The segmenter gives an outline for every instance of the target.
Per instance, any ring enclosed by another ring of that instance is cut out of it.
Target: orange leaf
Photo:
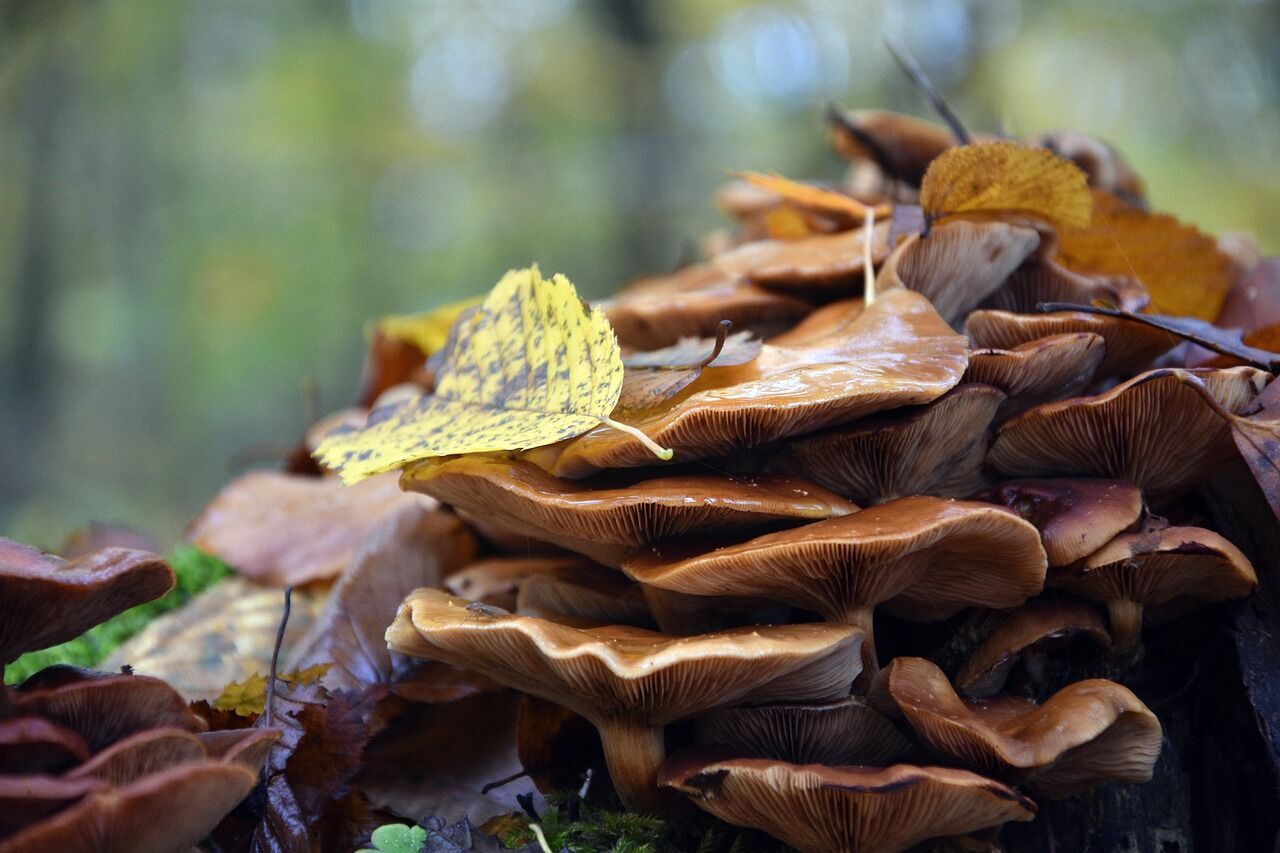
[[[920,203],[930,220],[961,213],[1005,213],[1022,214],[1043,220],[1056,227],[1083,228],[1089,224],[1091,205],[1086,176],[1078,167],[1044,149],[1026,147],[1010,142],[996,142],[950,148],[930,163],[921,186]]]
[[[779,175],[744,171],[737,176],[751,184],[774,193],[796,206],[822,212],[838,214],[861,221],[866,216],[867,206],[845,194],[813,185],[792,180]],[[885,216],[891,208],[885,205],[875,209],[878,215]]]
[[[1064,266],[1076,272],[1092,275],[1132,277],[1140,281],[1150,293],[1149,312],[1191,316],[1211,321],[1219,314],[1234,277],[1230,258],[1219,250],[1214,239],[1166,214],[1154,214],[1128,205],[1112,194],[1094,189],[1093,221],[1089,227],[1063,231],[1059,235],[1058,257]]]
[[[811,229],[803,214],[796,208],[788,204],[783,204],[768,211],[764,217],[765,228],[769,238],[782,240],[797,239],[813,236],[815,232]]]

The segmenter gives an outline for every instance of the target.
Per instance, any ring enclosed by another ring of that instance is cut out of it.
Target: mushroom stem
[[[874,634],[874,608],[870,606],[864,606],[849,609],[845,614],[843,620],[847,624],[862,629],[864,635],[861,643],[862,671],[857,680],[858,684],[869,686],[871,680],[879,671]]]
[[[1144,609],[1141,603],[1125,599],[1118,599],[1108,602],[1109,616],[1113,649],[1118,652],[1129,651],[1136,647],[1140,641]]]
[[[659,788],[656,781],[657,773],[666,756],[663,727],[647,725],[634,719],[614,718],[597,724],[611,781],[623,804],[630,810],[664,816],[678,815],[683,804],[680,799]]]

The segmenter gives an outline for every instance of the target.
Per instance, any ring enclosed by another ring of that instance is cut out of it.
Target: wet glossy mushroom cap
[[[1022,344],[1053,335],[1077,333],[1097,334],[1104,340],[1104,354],[1095,374],[1100,378],[1115,376],[1128,376],[1151,365],[1154,360],[1178,345],[1180,341],[1173,335],[1153,327],[1112,317],[1076,312],[1064,312],[1021,314],[1006,311],[985,309],[971,312],[966,319],[965,330],[975,348],[1012,349]]]
[[[824,234],[789,240],[759,240],[743,244],[720,254],[711,262],[713,266],[735,277],[741,277],[773,290],[802,294],[847,294],[863,277],[866,239],[863,229],[859,228],[834,234]],[[889,254],[888,238],[889,222],[876,224],[872,242],[872,264],[879,265]]]
[[[1017,609],[1003,615],[995,628],[969,656],[956,675],[955,686],[960,693],[970,697],[988,697],[1001,690],[1014,666],[1023,655],[1053,644],[1068,642],[1075,638],[1085,638],[1103,648],[1110,648],[1111,640],[1102,613],[1094,605],[1066,596],[1035,598]]]
[[[1002,425],[987,460],[997,472],[1009,477],[1074,476],[1124,479],[1142,488],[1148,499],[1158,502],[1180,495],[1236,455],[1228,423],[1206,399],[1206,394],[1229,413],[1245,410],[1270,377],[1254,368],[1232,368],[1220,370],[1157,370],[1140,375],[1097,396],[1070,399],[1041,405]]]
[[[1092,333],[1080,332],[1052,336],[1020,344],[1011,349],[979,349],[972,352],[964,381],[994,386],[1004,392],[1007,398],[996,415],[997,420],[1004,420],[1037,404],[1078,394],[1086,388],[1094,378],[1105,352],[1105,343],[1101,337]]]
[[[1040,705],[1025,699],[1010,697],[968,703],[961,701],[940,669],[925,659],[900,657],[886,668],[889,692],[914,730],[928,745],[976,770],[1026,784],[1039,793],[1055,798],[1079,792],[1106,781],[1137,783],[1149,781],[1161,748],[1162,729],[1156,716],[1126,687],[1100,678],[1071,683]]]
[[[886,718],[858,697],[847,697],[838,701],[825,703],[783,703],[718,709],[698,718],[696,727],[698,743],[723,745],[740,757],[779,759],[797,764],[858,765],[882,766],[904,760],[914,749],[910,741]]]
[[[1143,512],[1142,492],[1133,484],[1120,480],[1062,478],[1014,480],[999,484],[974,494],[971,499],[999,504],[1009,508],[1034,525],[1040,532],[1050,566],[1063,566],[1089,555],[1138,522]]]
[[[1045,245],[1037,255],[1012,272],[1000,287],[985,300],[981,307],[1021,313],[1035,313],[1039,303],[1059,302],[1088,305],[1099,302],[1130,310],[1139,310],[1148,303],[1148,294],[1141,284],[1132,279],[1085,275],[1068,270],[1054,260],[1042,257],[1050,252],[1052,245]]]
[[[652,628],[654,623],[640,585],[630,582],[621,575],[602,566],[584,565],[567,565],[529,576],[521,585],[517,598],[517,611],[522,615],[541,616],[554,619],[561,615],[597,623]]]
[[[734,450],[808,432],[895,407],[928,403],[956,385],[967,363],[967,341],[947,326],[923,297],[909,291],[897,290],[885,293],[840,332],[801,347],[764,346],[759,357],[744,365],[706,368],[698,380],[661,407],[635,416],[628,422],[665,447],[673,448],[677,462],[728,453]],[[601,469],[652,464],[653,454],[631,435],[604,426],[562,445],[558,458],[549,464],[557,475],[579,477]]]
[[[670,537],[768,529],[856,512],[857,505],[797,477],[769,475],[748,479],[709,474],[661,477],[638,482],[622,488],[592,488],[581,483],[559,479],[528,462],[495,457],[467,456],[439,463],[428,463],[409,468],[401,479],[406,489],[427,493],[448,504],[485,519],[492,526],[514,534],[520,533],[581,553],[602,564],[617,567],[631,552]]]
[[[0,774],[52,774],[60,772],[87,759],[91,753],[83,738],[71,730],[39,717],[14,717],[0,721]]]
[[[685,794],[702,809],[731,824],[761,829],[803,853],[830,853],[834,851],[858,851],[862,853],[897,853],[929,838],[958,834],[1015,821],[1029,821],[1035,816],[1036,804],[1004,785],[963,770],[902,765],[881,768],[851,766],[797,765],[775,760],[724,757],[715,750],[691,749],[674,755],[663,767],[659,782]]]
[[[852,424],[784,441],[765,463],[766,469],[801,476],[865,505],[908,495],[965,496],[983,483],[982,468],[989,443],[989,427],[1005,396],[998,388],[966,382],[926,406],[873,416]]]
[[[769,290],[713,266],[696,264],[664,277],[642,279],[627,286],[612,298],[601,303],[622,346],[642,350],[651,350],[675,344],[681,337],[712,337],[721,320],[730,320],[735,330],[750,330],[763,337],[788,327],[812,311],[812,305],[793,296]]]
[[[925,235],[914,235],[899,245],[885,262],[877,281],[879,291],[899,285],[927,296],[944,320],[958,326],[966,314],[987,299],[1039,245],[1040,237],[1034,229],[993,221],[975,222],[960,220],[935,226]]]
[[[927,497],[911,497],[891,501],[841,518],[818,522],[702,553],[692,543],[681,550],[654,551],[626,561],[622,569],[643,583],[691,594],[752,596],[781,601],[816,612],[832,622],[846,622],[866,628],[870,642],[872,608],[883,605],[893,614],[916,620],[942,620],[969,606],[1013,607],[1041,591],[1047,562],[1036,529],[1010,511],[985,504]],[[874,668],[874,653],[867,653],[864,666]]]
[[[10,540],[0,538],[0,669],[24,653],[53,646],[73,638],[129,608],[164,595],[176,583],[172,571],[160,557],[144,551],[115,548],[102,549],[68,561]]]
[[[1050,584],[1096,601],[1105,602],[1109,608],[1111,632],[1118,649],[1131,648],[1138,640],[1145,612],[1158,621],[1176,616],[1206,603],[1245,597],[1258,585],[1257,576],[1248,558],[1233,544],[1215,532],[1193,527],[1170,527],[1158,532],[1122,534],[1082,561],[1052,572]]]
[[[738,629],[682,639],[640,629],[614,626],[581,630],[544,619],[495,612],[435,590],[420,589],[407,598],[386,636],[393,651],[465,666],[522,691],[563,704],[595,723],[601,734],[613,782],[629,808],[662,810],[664,804],[652,782],[663,755],[662,726],[749,697],[754,701],[769,701],[786,696],[818,700],[844,696],[857,672],[861,631],[846,626],[804,625]]]

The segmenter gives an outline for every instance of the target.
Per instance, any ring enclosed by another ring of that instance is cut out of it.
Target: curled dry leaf
[[[1044,149],[1028,148],[1009,141],[950,148],[931,163],[921,185],[920,203],[930,220],[958,214],[1009,214],[1026,216],[1043,221],[1057,228],[1083,228],[1089,225],[1092,202],[1084,173],[1076,166]]]
[[[543,280],[536,267],[507,273],[489,294],[479,308],[457,324],[437,370],[435,393],[372,413],[364,429],[332,433],[315,452],[324,465],[337,469],[348,484],[420,459],[465,453],[527,449],[571,438],[602,424],[628,429],[609,419],[621,392],[623,366],[616,337],[604,313],[581,302],[573,285],[562,275]],[[661,458],[670,458],[670,452],[648,442],[649,449]]]
[[[317,579],[332,578],[344,570],[368,532],[403,506],[431,506],[430,499],[400,492],[395,474],[371,478],[345,489],[333,478],[300,477],[260,470],[241,477],[228,484],[187,530],[188,541],[214,554],[243,574],[259,582],[281,586],[297,586]]]

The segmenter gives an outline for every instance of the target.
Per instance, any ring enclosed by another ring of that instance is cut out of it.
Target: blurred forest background
[[[1280,3],[1131,0],[1043,3],[1026,0],[778,0],[769,3],[701,0],[0,0],[0,533],[55,547],[67,530],[91,520],[128,522],[169,543],[231,473],[227,464],[246,448],[295,440],[304,424],[303,383],[314,379],[323,410],[343,406],[355,391],[367,318],[432,306],[489,288],[507,268],[534,262],[569,275],[587,295],[603,295],[639,273],[671,268],[719,218],[710,197],[729,169],[776,170],[793,177],[837,178],[843,166],[826,146],[821,112],[831,101],[929,114],[883,48],[886,34],[909,48],[970,127],[1029,133],[1069,126],[1105,137],[1125,151],[1148,182],[1152,203],[1211,231],[1252,231],[1268,253],[1280,250]]]

